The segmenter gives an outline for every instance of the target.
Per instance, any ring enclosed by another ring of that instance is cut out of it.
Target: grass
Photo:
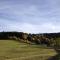
[[[41,46],[37,45],[30,45],[25,43],[21,43],[13,40],[0,40],[0,60],[45,60],[52,56],[56,55],[56,53],[54,49],[52,49],[42,48]]]

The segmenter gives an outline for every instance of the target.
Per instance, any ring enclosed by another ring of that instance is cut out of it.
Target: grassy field
[[[0,40],[0,60],[45,60],[52,56],[56,55],[56,53],[54,49],[52,49],[42,48],[41,46],[37,45],[30,45],[25,43],[21,43],[13,40]]]

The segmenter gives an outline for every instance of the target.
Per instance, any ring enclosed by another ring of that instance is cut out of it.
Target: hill
[[[53,49],[49,49],[45,47],[43,47],[39,45],[31,45],[24,43],[19,42],[12,40],[0,40],[0,60],[46,60],[51,57],[56,55],[56,51]]]
[[[35,34],[31,34],[20,32],[0,32],[0,60],[45,60],[49,59],[50,60],[55,60],[53,59],[58,60],[60,59],[60,33],[49,33]],[[52,57],[54,58],[51,58]]]

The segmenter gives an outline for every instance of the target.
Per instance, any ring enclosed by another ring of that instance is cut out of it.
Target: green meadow
[[[17,42],[19,41],[9,40],[0,40],[0,60],[46,60],[51,57],[56,55],[57,54],[55,50],[54,49],[50,49],[48,48],[42,47],[39,45],[30,45],[25,43]]]

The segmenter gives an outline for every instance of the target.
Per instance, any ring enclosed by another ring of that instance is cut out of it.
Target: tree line
[[[30,44],[37,44],[49,46],[59,46],[60,48],[60,33],[43,33],[39,34],[41,33],[37,34],[29,34],[31,33],[27,34],[29,33],[17,32],[0,32],[0,40],[15,40],[23,42]]]

